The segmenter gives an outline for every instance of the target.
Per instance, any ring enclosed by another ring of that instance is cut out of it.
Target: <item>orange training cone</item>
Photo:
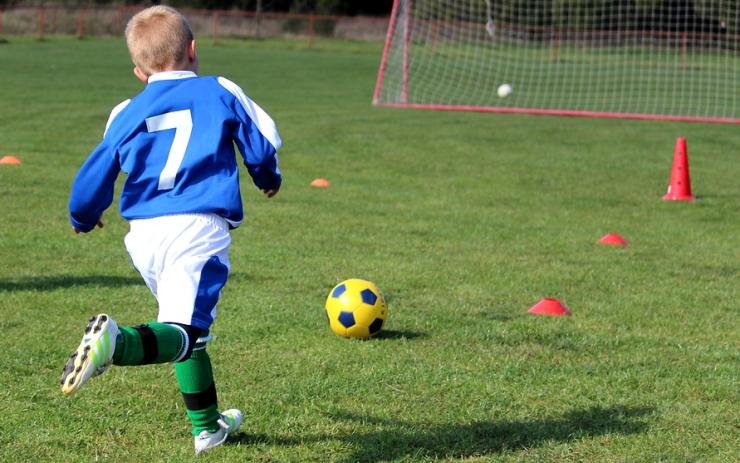
[[[562,315],[571,316],[571,311],[557,299],[553,298],[544,298],[528,310],[528,313],[540,315],[559,316],[564,316]]]
[[[692,201],[695,199],[691,191],[686,138],[680,137],[676,141],[673,165],[670,178],[670,181],[667,193],[661,199],[668,201]]]
[[[623,237],[618,234],[611,233],[603,236],[597,243],[601,244],[616,246],[627,246],[627,241]]]
[[[1,158],[0,159],[0,164],[13,165],[20,165],[21,161],[17,158],[16,157],[11,155],[8,155]]]
[[[323,178],[317,178],[312,181],[310,185],[314,187],[321,188],[327,188],[330,186],[330,182],[327,179]]]

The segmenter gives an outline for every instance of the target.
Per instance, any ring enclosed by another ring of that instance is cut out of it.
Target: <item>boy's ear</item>
[[[197,55],[196,44],[195,40],[192,40],[189,45],[188,48],[188,58],[190,63],[194,63],[197,62]]]
[[[143,83],[147,83],[148,81],[148,77],[150,77],[139,68],[138,67],[134,67],[133,72],[136,77]]]

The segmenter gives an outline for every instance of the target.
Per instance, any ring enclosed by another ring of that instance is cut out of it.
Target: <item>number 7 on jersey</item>
[[[158,190],[168,190],[174,187],[176,175],[182,162],[188,145],[192,130],[192,118],[190,110],[180,110],[159,115],[147,118],[146,123],[148,132],[157,132],[171,129],[175,129],[175,135],[164,167],[159,176]]]

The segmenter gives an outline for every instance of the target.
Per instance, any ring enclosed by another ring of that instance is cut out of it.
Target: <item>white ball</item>
[[[509,96],[513,91],[512,85],[508,84],[503,84],[498,87],[497,92],[498,96],[502,98]]]

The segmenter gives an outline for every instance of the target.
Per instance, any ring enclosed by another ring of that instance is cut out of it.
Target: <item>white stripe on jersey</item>
[[[259,131],[272,145],[277,152],[281,146],[281,141],[274,122],[266,112],[252,100],[246,96],[242,89],[235,83],[223,77],[218,77],[218,82],[233,95],[235,96],[242,105],[247,114],[257,127]]]
[[[103,136],[104,138],[111,124],[115,118],[131,101],[131,99],[127,99],[114,107],[109,116],[105,129]]]

